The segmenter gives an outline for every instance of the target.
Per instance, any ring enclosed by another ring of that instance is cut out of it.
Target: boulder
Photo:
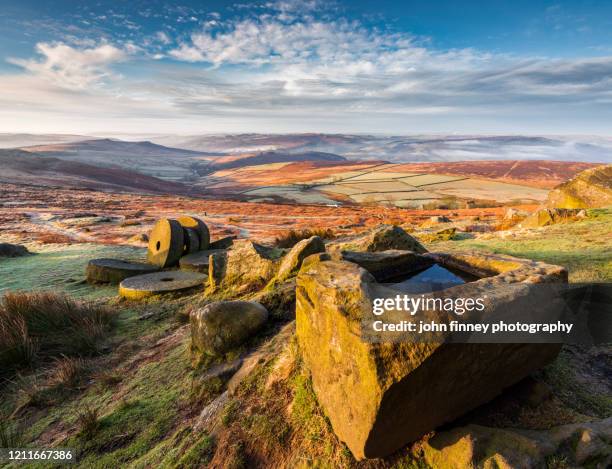
[[[534,228],[552,225],[555,224],[575,220],[581,210],[577,209],[566,209],[554,208],[550,209],[544,208],[537,211],[526,218],[520,223],[520,227],[525,228]]]
[[[612,165],[602,165],[578,173],[575,177],[561,184],[548,193],[547,206],[551,208],[564,208],[568,209],[585,208],[594,208],[612,205]]]
[[[32,254],[26,247],[21,245],[8,243],[0,243],[0,257],[20,257]]]
[[[407,250],[419,253],[424,253],[428,251],[419,241],[400,227],[395,225],[381,225],[372,231],[366,239],[365,246],[365,250],[369,252],[384,251],[393,249],[402,250]]]
[[[278,281],[282,281],[297,273],[299,270],[305,258],[313,254],[325,252],[325,245],[322,239],[316,235],[311,237],[300,241],[282,258],[276,278]]]
[[[235,234],[234,236],[229,236],[221,238],[215,241],[210,243],[208,248],[209,250],[220,249],[227,249],[231,247],[233,243],[236,238]]]
[[[434,264],[431,259],[418,255],[411,251],[391,250],[374,252],[342,251],[338,257],[343,260],[357,264],[368,271],[379,282],[383,282],[399,276],[406,275],[423,269]]]
[[[261,287],[274,277],[277,267],[277,260],[281,254],[279,250],[254,243],[248,240],[240,240],[234,242],[231,248],[225,252],[213,254],[210,260],[208,271],[209,277],[209,288],[213,291],[222,287],[230,287],[242,290]]]
[[[304,363],[310,371],[315,393],[336,434],[348,447],[357,459],[384,457],[443,424],[451,421],[500,394],[503,389],[517,382],[555,358],[560,348],[559,344],[533,344],[445,343],[439,340],[426,343],[405,340],[401,334],[390,340],[373,340],[370,324],[375,318],[372,313],[373,300],[380,295],[373,275],[355,263],[333,260],[315,263],[299,272],[296,284],[296,333]],[[530,279],[539,282],[567,282],[567,271],[560,267],[502,256],[490,256],[473,253],[465,256],[424,254],[424,256],[454,268],[470,263],[475,264],[473,271],[488,273],[493,276],[452,288],[456,296],[475,297],[487,295],[487,303],[504,309],[509,283]],[[531,291],[529,284],[520,283],[522,293]],[[404,320],[406,314],[396,314]]]
[[[196,362],[201,355],[219,356],[240,345],[262,327],[268,319],[268,310],[259,303],[246,301],[220,301],[211,303],[199,309],[192,311],[190,315],[191,335],[191,346]]]
[[[428,466],[439,468],[494,467],[513,467],[530,468],[549,467],[548,460],[556,455],[563,456],[566,462],[565,467],[609,467],[612,460],[612,418],[585,423],[563,425],[546,430],[528,430],[493,428],[476,425],[470,425],[441,432],[421,445],[422,457]]]

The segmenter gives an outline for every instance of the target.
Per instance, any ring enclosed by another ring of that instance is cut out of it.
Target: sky
[[[565,134],[612,135],[612,1],[540,1],[536,0],[440,1],[381,0],[325,1],[314,0],[169,2],[132,0],[60,1],[0,0],[0,132],[105,134],[110,132],[183,134],[252,132],[267,133],[317,132],[335,133],[410,134],[435,133],[482,134]]]

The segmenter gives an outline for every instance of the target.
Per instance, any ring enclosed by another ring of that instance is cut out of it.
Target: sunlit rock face
[[[558,344],[523,344],[445,343],[440,340],[427,343],[402,340],[401,332],[387,340],[371,340],[367,326],[373,319],[372,306],[382,287],[371,273],[356,263],[337,259],[333,260],[319,259],[304,266],[298,273],[296,291],[296,329],[298,341],[305,364],[310,369],[314,390],[338,437],[346,444],[357,459],[383,457],[445,423],[492,399],[504,389],[555,358],[560,348]],[[513,300],[513,296],[521,295],[528,301],[534,284],[545,282],[567,282],[567,272],[561,267],[509,257],[473,253],[459,254],[427,253],[417,257],[413,253],[402,255],[396,251],[386,255],[381,253],[381,260],[356,258],[362,265],[379,266],[385,261],[403,259],[420,267],[433,261],[437,266],[460,269],[478,279],[454,286],[455,295],[473,296],[486,294],[493,309]],[[394,270],[410,271],[410,265],[401,268],[396,264]]]

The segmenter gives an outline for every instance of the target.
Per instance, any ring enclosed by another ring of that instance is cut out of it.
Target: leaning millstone
[[[191,228],[183,228],[184,238],[184,254],[187,255],[195,253],[200,250],[200,236],[196,230]]]
[[[180,268],[184,270],[195,271],[204,273],[208,275],[209,268],[210,256],[216,254],[225,253],[225,250],[219,249],[209,250],[201,251],[191,254],[182,257],[179,261]]]
[[[298,272],[305,258],[313,254],[320,253],[325,251],[325,246],[323,241],[319,236],[315,236],[302,240],[295,245],[282,259],[276,278],[278,281],[282,281],[295,274]]]
[[[262,327],[268,318],[268,310],[259,303],[246,301],[219,301],[207,305],[202,308],[192,311],[190,315],[192,350],[196,363],[202,354],[215,355],[221,355],[240,345]]]
[[[183,253],[184,247],[184,235],[182,226],[177,220],[163,218],[157,221],[149,235],[147,258],[148,262],[163,268],[169,267],[177,264]]]
[[[183,228],[190,228],[196,230],[199,238],[199,249],[204,250],[209,249],[210,237],[209,230],[207,226],[203,221],[198,218],[187,216],[181,216],[177,220]]]
[[[153,296],[168,294],[188,294],[199,290],[203,290],[206,279],[206,275],[194,272],[176,271],[166,271],[136,276],[128,278],[122,281],[119,286],[119,295],[128,299],[141,299]]]
[[[159,267],[149,264],[131,262],[118,259],[103,258],[99,259],[94,259],[88,262],[86,269],[86,277],[88,282],[93,283],[119,283],[126,278],[158,271]]]
[[[18,257],[25,256],[31,254],[26,247],[21,245],[8,243],[0,243],[0,257]]]
[[[406,275],[419,271],[434,264],[432,260],[417,254],[411,251],[391,250],[386,251],[372,252],[342,251],[339,256],[340,259],[354,263],[362,267],[372,274],[377,281],[381,282],[393,279],[395,277]]]
[[[222,286],[227,287],[234,287],[239,289],[256,288],[265,285],[274,275],[277,268],[277,259],[282,254],[279,250],[254,243],[248,240],[240,240],[235,242],[227,252],[213,254],[209,267],[209,287],[214,290]]]
[[[428,251],[417,239],[413,237],[400,227],[395,225],[382,225],[374,230],[368,237],[365,244],[365,250],[371,252],[384,251],[392,249],[405,250],[409,250],[418,253],[423,253]]]
[[[230,236],[229,236],[221,238],[213,242],[211,242],[208,248],[209,250],[218,249],[227,249],[231,247],[234,241],[237,237],[234,235]]]
[[[442,425],[455,419],[501,393],[503,389],[517,382],[555,358],[560,348],[559,344],[530,344],[446,343],[440,340],[427,343],[416,343],[399,334],[384,340],[372,336],[371,328],[366,327],[374,320],[372,305],[380,290],[373,276],[355,263],[334,260],[314,263],[299,272],[296,285],[296,333],[304,363],[310,371],[316,395],[336,434],[348,447],[357,459],[384,457]],[[423,255],[450,267],[457,267],[469,262],[477,262],[474,271],[487,272],[494,276],[453,287],[454,296],[471,298],[486,295],[493,312],[513,301],[508,284],[517,281],[517,289],[527,300],[537,293],[535,286],[520,279],[531,279],[535,282],[567,282],[567,271],[561,267],[496,255],[491,262],[486,254],[474,261],[475,253],[464,256],[428,254]],[[397,316],[405,319],[405,312],[387,311],[387,320]]]

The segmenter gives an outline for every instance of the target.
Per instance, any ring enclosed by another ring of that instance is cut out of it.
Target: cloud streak
[[[400,131],[406,124],[433,125],[430,131],[448,131],[454,121],[458,131],[475,131],[461,126],[482,124],[482,131],[490,131],[492,122],[519,124],[529,129],[537,122],[558,122],[565,112],[564,131],[574,116],[591,116],[585,127],[612,115],[612,57],[551,59],[544,57],[521,57],[469,49],[437,50],[424,38],[320,12],[316,3],[284,2],[247,9],[243,16],[224,19],[218,14],[207,14],[190,22],[199,25],[186,36],[167,28],[135,42],[103,41],[43,42],[36,45],[37,58],[9,58],[9,62],[20,67],[35,88],[42,107],[72,108],[71,103],[61,101],[67,95],[80,94],[83,103],[89,100],[116,116],[119,109],[128,118],[145,117],[149,128],[153,116],[164,116],[162,128],[170,118],[178,129],[181,125],[197,126],[198,119],[217,118],[238,124],[232,128],[278,131],[294,131],[286,126],[287,120],[302,121],[304,130],[368,129],[371,121],[375,130]],[[18,107],[19,95],[0,101]],[[17,79],[15,75],[0,76],[0,84]],[[24,95],[22,109],[32,105]],[[316,120],[329,128],[312,127]],[[109,109],[116,100],[123,105]]]

